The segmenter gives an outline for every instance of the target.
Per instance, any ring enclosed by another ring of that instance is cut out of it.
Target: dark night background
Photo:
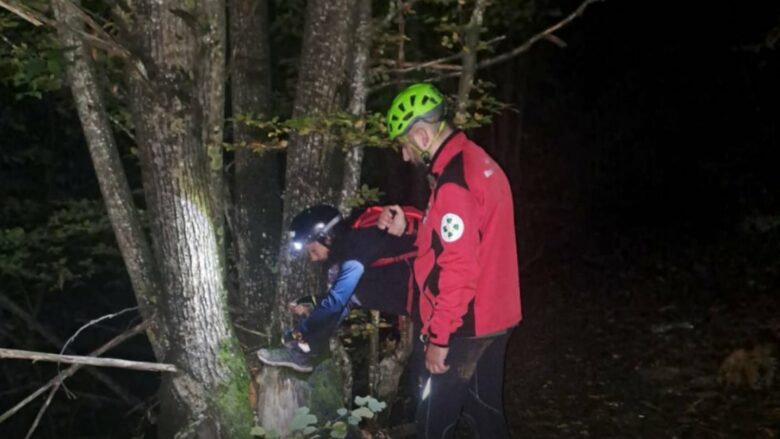
[[[757,390],[717,382],[720,364],[733,350],[778,345],[780,254],[780,131],[780,48],[765,45],[769,32],[780,24],[780,2],[693,2],[608,0],[593,6],[558,35],[569,45],[563,49],[543,41],[524,56],[483,73],[496,84],[495,95],[516,108],[471,134],[504,165],[515,190],[525,321],[513,335],[506,371],[507,416],[515,437],[771,438],[780,435],[780,397],[777,384]],[[8,87],[1,90],[0,137],[5,158],[0,164],[3,205],[2,229],[43,220],[58,203],[68,199],[99,199],[99,194],[76,116],[53,104],[68,95],[15,101]],[[90,319],[134,304],[118,255],[108,251],[105,260],[116,264],[96,279],[56,292],[31,291],[26,303],[47,327],[64,339]],[[69,400],[62,391],[54,400],[68,408],[49,411],[35,437],[131,437],[144,423],[143,414],[99,399],[106,392],[82,372],[68,386],[92,396]],[[8,380],[31,366],[38,381],[48,380],[55,367],[0,361],[0,413],[37,387]],[[390,159],[382,152],[371,151],[367,160],[366,181],[382,188],[391,202],[409,195],[382,172],[371,172],[371,164]],[[84,353],[129,324],[128,318],[82,335],[73,349]],[[109,371],[142,399],[150,397],[156,384],[147,374]],[[5,311],[0,311],[0,346],[30,350],[23,324],[2,326]],[[39,406],[34,404],[4,426],[12,437],[26,432]],[[153,358],[143,342],[113,350],[112,356],[145,360]],[[23,151],[30,144],[44,145],[51,151],[27,160]],[[54,416],[71,416],[79,425],[52,421]],[[105,239],[108,228],[81,239]],[[561,10],[570,11],[579,3],[561,1]]]

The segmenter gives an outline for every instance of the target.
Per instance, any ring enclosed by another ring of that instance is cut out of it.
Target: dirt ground
[[[508,421],[514,438],[780,438],[780,386],[777,381],[768,389],[733,388],[719,383],[718,375],[722,362],[733,350],[776,341],[762,338],[770,324],[778,322],[778,297],[772,293],[774,271],[761,278],[743,267],[729,272],[733,264],[719,267],[717,253],[697,265],[685,266],[687,257],[683,255],[674,263],[632,268],[632,264],[590,263],[579,257],[535,277],[527,277],[523,283],[524,320],[511,339],[506,365],[505,402]],[[742,282],[745,291],[733,292]],[[776,347],[771,365],[777,365]]]

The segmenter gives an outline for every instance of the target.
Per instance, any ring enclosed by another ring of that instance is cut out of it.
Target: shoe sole
[[[263,363],[270,366],[281,367],[285,367],[290,368],[299,372],[308,373],[313,371],[313,367],[308,367],[302,366],[296,363],[284,361],[275,361],[264,358],[258,353],[257,355],[259,360]]]

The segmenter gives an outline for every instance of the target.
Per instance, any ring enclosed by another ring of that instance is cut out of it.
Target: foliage
[[[363,184],[347,201],[347,206],[351,208],[372,204],[375,204],[379,202],[384,193],[377,188],[370,188],[367,184]]]
[[[46,93],[58,90],[63,87],[64,56],[59,48],[54,34],[46,29],[33,27],[19,17],[4,10],[0,10],[0,84],[12,86],[17,89],[17,99],[29,96],[40,98]],[[41,9],[45,2],[34,0],[27,6],[37,6]]]
[[[452,122],[460,129],[467,130],[477,128],[492,123],[493,117],[511,109],[511,105],[501,102],[490,93],[495,85],[487,81],[477,79],[474,83],[471,97],[461,118],[457,118]],[[454,108],[454,103],[450,103],[450,108]]]
[[[101,201],[91,200],[66,201],[39,223],[33,222],[0,229],[0,279],[6,287],[11,285],[28,290],[63,290],[67,285],[85,281],[102,273],[110,273],[117,277],[122,271],[121,257],[112,241],[113,236]],[[31,203],[3,205],[2,217],[30,215],[17,211],[36,207]]]
[[[340,334],[343,342],[347,345],[351,344],[357,339],[365,339],[373,333],[380,329],[385,329],[393,326],[384,319],[381,319],[378,326],[373,323],[369,311],[364,309],[352,309],[342,325],[343,328]]]
[[[771,29],[767,34],[764,43],[765,46],[770,49],[775,49],[780,41],[780,22],[778,25]]]
[[[283,119],[278,116],[268,117],[260,115],[242,114],[234,115],[232,121],[258,130],[256,141],[250,143],[234,144],[225,143],[225,147],[230,150],[238,147],[248,148],[259,153],[269,150],[286,149],[290,136],[317,134],[332,136],[331,145],[346,150],[359,146],[372,147],[390,147],[391,143],[385,134],[386,128],[383,115],[375,113],[360,117],[344,112],[337,112],[333,114],[298,118]]]
[[[350,426],[357,427],[364,420],[371,419],[387,407],[386,403],[380,401],[370,396],[361,397],[357,395],[354,400],[356,408],[352,410],[342,408],[337,411],[337,416],[321,425],[317,417],[311,413],[309,407],[299,407],[290,423],[290,434],[284,437],[297,439],[310,438],[321,438],[328,437],[338,439],[342,439],[347,436]],[[270,439],[280,438],[279,432],[256,425],[251,432],[252,436]]]

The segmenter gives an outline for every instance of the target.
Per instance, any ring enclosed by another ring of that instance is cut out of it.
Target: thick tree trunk
[[[325,116],[338,109],[338,90],[345,83],[350,40],[354,32],[352,26],[352,9],[357,0],[311,0],[307,4],[303,43],[293,113],[294,118]],[[287,226],[292,217],[305,207],[324,202],[336,204],[342,179],[343,157],[336,145],[329,144],[329,136],[323,132],[291,137],[287,151],[283,227]],[[308,380],[314,379],[321,372],[330,378],[313,383],[285,370],[274,371],[267,369],[260,373],[262,385],[258,403],[260,422],[265,425],[283,425],[291,419],[298,404],[316,408],[320,415],[331,416],[343,403],[343,390],[340,384],[338,364],[331,359],[320,365]],[[285,238],[280,245],[279,273],[275,313],[277,331],[292,324],[285,307],[288,302],[301,295],[314,293],[321,287],[311,265],[300,260],[294,261],[289,258],[288,243]],[[269,413],[264,407],[273,407]]]
[[[360,1],[357,6],[355,23],[357,28],[353,44],[350,80],[350,95],[348,107],[348,111],[355,116],[362,116],[365,112],[368,93],[368,75],[370,52],[373,34],[372,23],[372,6],[370,1]],[[339,201],[339,208],[341,212],[346,214],[349,209],[348,200],[355,195],[360,183],[364,151],[362,146],[357,146],[346,152],[344,173]]]
[[[293,118],[312,116],[325,116],[338,108],[337,104],[338,88],[344,84],[347,63],[347,53],[351,36],[351,10],[356,0],[313,0],[308,2],[302,51],[293,112]],[[321,133],[293,136],[288,147],[285,180],[284,215],[284,225],[288,224],[292,216],[304,208],[322,202],[337,203],[338,185],[342,182],[343,162],[338,148],[330,144],[328,135]],[[318,287],[312,271],[306,265],[289,261],[287,243],[282,241],[277,304],[278,316],[285,316],[285,304],[302,294],[309,294]],[[282,325],[290,324],[283,318]]]
[[[198,82],[199,99],[202,117],[201,138],[208,155],[211,174],[211,196],[214,209],[214,224],[217,234],[223,271],[226,275],[225,246],[225,201],[226,191],[223,167],[223,149],[225,115],[226,53],[227,38],[226,19],[226,0],[209,0],[199,3],[198,13],[201,18],[194,31],[198,32],[197,58],[199,62],[195,69]]]
[[[259,133],[244,124],[233,124],[233,139],[238,148],[235,154],[235,242],[238,252],[238,263],[239,297],[233,302],[247,313],[256,325],[261,325],[269,334],[275,288],[275,268],[282,214],[279,153],[271,151],[259,154],[240,145],[253,141]],[[230,0],[231,70],[232,114],[257,114],[268,115],[271,111],[270,43],[268,37],[268,6],[266,0]]]
[[[65,51],[68,78],[107,211],[117,242],[128,272],[143,317],[150,322],[146,332],[159,361],[168,349],[168,344],[164,316],[156,312],[156,305],[159,301],[161,292],[159,276],[154,259],[133,200],[108,117],[103,96],[88,47],[73,30],[81,28],[83,24],[73,3],[63,0],[53,0],[52,5],[58,24],[58,34],[62,46],[71,49]]]
[[[221,260],[220,213],[215,211],[212,169],[204,140],[205,124],[216,124],[219,117],[208,112],[214,111],[213,81],[220,81],[218,70],[201,66],[214,60],[205,55],[215,43],[213,29],[225,26],[224,16],[216,12],[225,6],[221,0],[155,2],[148,0],[134,2],[134,21],[130,27],[136,48],[143,56],[143,68],[148,78],[131,71],[131,101],[155,252],[162,274],[164,296],[159,306],[168,320],[171,349],[165,362],[174,364],[181,372],[165,381],[161,392],[162,410],[160,436],[249,437],[252,420],[247,394],[249,382],[245,362],[229,323],[223,265]]]

